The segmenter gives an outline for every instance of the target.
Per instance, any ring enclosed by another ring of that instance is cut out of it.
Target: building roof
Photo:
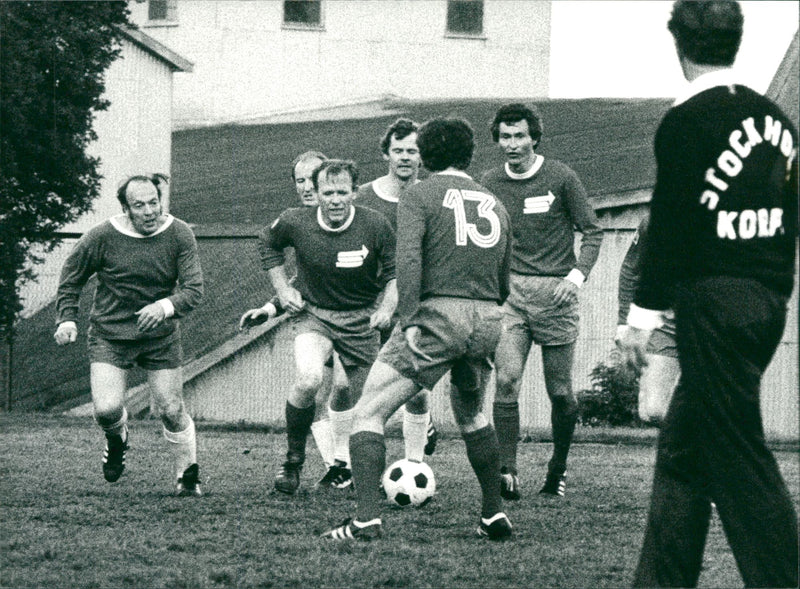
[[[193,69],[193,63],[184,58],[149,35],[139,29],[126,26],[118,27],[127,39],[142,49],[158,58],[167,64],[173,72],[177,71],[182,72],[191,72]]]

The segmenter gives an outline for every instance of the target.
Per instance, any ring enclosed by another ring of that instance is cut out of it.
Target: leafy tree
[[[99,159],[86,155],[86,148],[97,137],[92,127],[94,112],[108,109],[109,102],[103,99],[105,70],[120,54],[121,26],[131,26],[126,1],[79,2],[43,1],[1,1],[0,9],[0,338],[10,343],[15,319],[20,310],[19,289],[22,283],[35,277],[33,265],[41,260],[35,245],[48,252],[59,243],[58,230],[91,208],[91,203],[99,194]]]

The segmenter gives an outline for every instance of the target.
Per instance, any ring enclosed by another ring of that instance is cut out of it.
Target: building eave
[[[138,29],[125,26],[117,27],[124,35],[130,41],[145,51],[153,55],[168,65],[173,72],[192,72],[194,64],[178,54],[149,35]]]

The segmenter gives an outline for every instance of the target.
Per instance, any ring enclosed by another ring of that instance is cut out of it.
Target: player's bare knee
[[[300,397],[309,400],[313,400],[323,384],[323,376],[321,371],[307,370],[306,371],[298,372],[295,384],[295,390]]]

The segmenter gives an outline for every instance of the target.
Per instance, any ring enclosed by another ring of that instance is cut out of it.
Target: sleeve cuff
[[[582,272],[576,268],[573,268],[564,279],[571,282],[580,288],[585,282],[586,278]]]
[[[264,310],[271,317],[275,317],[277,314],[277,309],[275,305],[271,302],[267,302],[266,304],[262,306],[262,310]]]
[[[58,324],[57,328],[61,328],[63,326],[64,328],[71,327],[77,329],[77,325],[75,321],[69,320],[65,320],[67,321],[63,321]]]
[[[632,303],[627,318],[627,324],[632,327],[645,330],[653,330],[663,325],[663,317],[661,311],[642,308]]]
[[[175,312],[174,306],[172,302],[169,298],[165,298],[157,301],[162,307],[165,313],[165,318],[170,318],[174,316]]]

